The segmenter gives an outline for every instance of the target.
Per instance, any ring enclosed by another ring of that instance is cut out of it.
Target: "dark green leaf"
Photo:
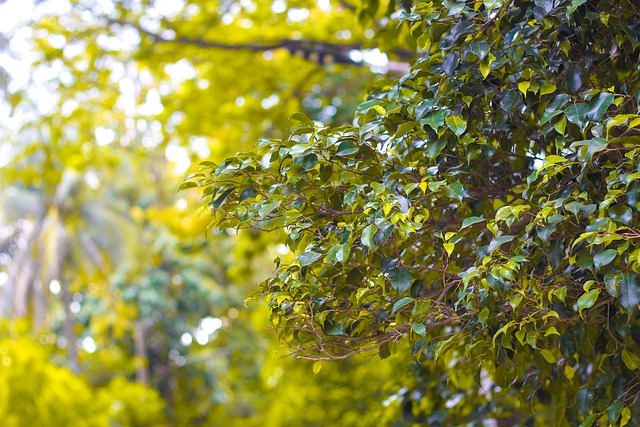
[[[340,143],[337,149],[336,155],[343,156],[349,156],[358,152],[358,147],[354,143],[349,140],[345,140]]]
[[[573,65],[568,68],[566,75],[565,81],[567,88],[570,93],[575,93],[579,91],[583,84],[582,79],[582,70],[580,67]]]
[[[585,387],[578,390],[576,394],[576,403],[579,414],[583,416],[587,416],[591,411],[593,407],[594,397],[594,392]]]
[[[568,121],[577,125],[581,128],[584,128],[586,125],[586,115],[588,111],[588,105],[584,103],[576,103],[578,104],[573,104],[566,108],[565,113]]]
[[[394,312],[405,306],[410,303],[414,302],[414,299],[410,297],[404,297],[399,300],[395,302],[392,308],[392,312]]]
[[[394,288],[398,294],[402,294],[408,290],[412,282],[412,276],[410,272],[403,268],[394,268],[388,272],[388,276]]]
[[[491,254],[496,250],[502,245],[505,243],[511,242],[513,240],[515,236],[509,235],[504,235],[497,237],[492,240],[489,245],[488,248],[489,253]]]
[[[460,52],[451,52],[444,56],[443,65],[443,69],[446,75],[453,76],[454,73],[460,62]]]
[[[435,97],[430,99],[426,99],[419,103],[416,107],[415,112],[415,116],[416,120],[420,120],[437,105],[438,101]]]
[[[592,100],[589,106],[589,109],[586,115],[589,120],[595,121],[600,120],[606,111],[613,102],[614,98],[613,94],[605,92],[601,92]]]
[[[617,251],[612,249],[608,249],[598,253],[593,257],[593,262],[596,270],[598,270],[602,267],[608,265],[617,255]]]

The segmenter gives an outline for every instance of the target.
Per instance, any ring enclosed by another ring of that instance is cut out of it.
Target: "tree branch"
[[[109,18],[105,18],[110,25],[128,26],[149,37],[155,42],[164,43],[173,43],[197,46],[204,48],[210,48],[235,51],[236,50],[246,50],[254,52],[263,52],[278,49],[285,49],[294,55],[317,62],[321,65],[335,63],[359,66],[367,65],[365,61],[358,62],[353,60],[349,55],[351,51],[366,49],[361,43],[335,43],[322,41],[310,40],[283,39],[277,42],[267,44],[253,43],[243,43],[233,44],[223,43],[177,35],[173,39],[148,30],[136,23]],[[415,53],[404,49],[397,49],[392,52],[404,60],[409,60],[415,57]]]

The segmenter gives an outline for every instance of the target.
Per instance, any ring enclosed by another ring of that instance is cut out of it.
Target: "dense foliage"
[[[413,373],[400,355],[383,361],[360,357],[333,364],[293,360],[271,332],[264,303],[243,305],[253,283],[263,280],[271,271],[275,255],[290,263],[295,256],[277,243],[284,233],[267,235],[247,231],[205,235],[208,219],[187,212],[199,202],[197,191],[175,193],[185,168],[210,156],[219,160],[240,149],[250,149],[260,135],[285,136],[289,115],[298,110],[326,123],[343,124],[363,97],[362,88],[386,77],[348,56],[374,47],[403,52],[406,29],[384,29],[386,40],[373,39],[378,23],[358,24],[358,15],[347,2],[275,1],[127,1],[59,0],[34,1],[10,0],[0,5],[0,32],[22,17],[30,21],[0,36],[0,284],[0,420],[9,425],[217,426],[315,426],[410,425],[403,417],[403,397],[413,392]]]
[[[415,393],[403,393],[407,419],[438,425],[478,424],[486,417],[500,418],[508,425],[545,420],[561,425],[640,425],[640,312],[640,201],[639,72],[640,11],[634,1],[536,0],[439,1],[392,4],[378,25],[401,29],[419,53],[408,75],[375,83],[348,126],[326,126],[299,113],[291,117],[296,124],[288,138],[261,140],[256,152],[244,152],[220,162],[203,162],[199,173],[189,176],[182,188],[199,187],[209,202],[213,225],[221,229],[251,227],[266,230],[286,230],[286,245],[298,254],[293,262],[276,261],[277,271],[261,285],[276,327],[300,358],[341,359],[358,352],[378,352],[383,359],[396,352],[415,358]],[[361,17],[365,23],[376,16],[377,2],[363,2]],[[395,344],[408,338],[411,350]]]

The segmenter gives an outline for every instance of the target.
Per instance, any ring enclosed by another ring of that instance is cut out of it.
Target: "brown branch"
[[[246,50],[254,52],[263,52],[278,49],[287,49],[292,55],[302,56],[306,59],[313,60],[320,64],[331,63],[338,63],[359,66],[368,65],[364,62],[356,62],[349,57],[350,51],[366,49],[361,43],[337,43],[313,40],[300,40],[285,38],[277,42],[265,44],[257,43],[241,43],[235,44],[223,43],[178,35],[174,38],[169,38],[148,30],[137,23],[110,18],[105,18],[110,25],[128,26],[149,37],[155,42],[164,43],[173,43],[197,46],[204,48],[212,48],[226,50]],[[416,56],[415,52],[404,49],[397,49],[392,51],[397,56],[405,60],[410,60]]]

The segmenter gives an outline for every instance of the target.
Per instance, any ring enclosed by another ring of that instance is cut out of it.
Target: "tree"
[[[126,217],[112,207],[94,200],[82,200],[82,182],[79,173],[68,168],[60,173],[60,181],[53,194],[45,194],[46,189],[34,190],[15,185],[6,190],[1,194],[2,206],[0,225],[10,230],[1,252],[14,254],[6,285],[3,290],[4,315],[20,318],[32,313],[34,328],[40,331],[46,322],[46,296],[49,285],[54,279],[60,288],[65,316],[63,331],[69,353],[69,363],[75,373],[79,372],[74,316],[72,312],[73,292],[72,283],[77,288],[83,278],[91,277],[95,270],[107,268],[104,254],[109,255],[109,261],[117,265],[124,271],[130,266],[129,260],[137,257],[139,249],[135,226]],[[15,159],[21,163],[22,159]]]
[[[64,210],[63,225],[71,232],[90,229],[101,239],[122,233],[143,242],[144,255],[124,257],[135,267],[135,274],[121,274],[108,267],[90,275],[91,251],[73,251],[75,262],[63,264],[76,298],[81,300],[81,311],[72,314],[82,372],[77,379],[119,397],[109,408],[111,424],[135,425],[148,412],[156,413],[157,404],[118,404],[142,387],[121,381],[137,379],[156,389],[165,401],[168,425],[321,425],[340,423],[356,426],[365,420],[398,419],[399,398],[381,408],[380,401],[398,392],[395,365],[364,360],[327,365],[313,376],[313,362],[297,363],[280,357],[287,353],[269,332],[263,307],[243,307],[249,284],[262,279],[271,271],[276,236],[246,232],[205,239],[207,218],[184,218],[184,208],[198,199],[198,193],[176,194],[176,161],[182,167],[210,156],[220,159],[238,149],[252,146],[259,135],[282,136],[289,114],[301,109],[314,118],[341,124],[359,101],[362,88],[369,82],[386,78],[354,63],[339,63],[350,50],[373,46],[350,9],[335,3],[291,2],[272,8],[272,1],[244,2],[185,1],[181,10],[167,12],[162,2],[112,2],[72,1],[64,5],[44,1],[38,8],[56,5],[56,10],[34,19],[29,27],[7,37],[10,46],[28,34],[19,51],[34,51],[29,83],[21,88],[17,77],[7,88],[14,114],[1,143],[2,186],[33,196],[34,202],[48,212],[66,169],[74,170],[80,191],[59,198]],[[84,221],[83,207],[90,209],[105,205],[135,221],[136,234],[122,226],[113,231]],[[41,296],[49,296],[48,317],[43,329],[31,333],[41,343],[63,343],[58,334],[64,319],[63,306],[50,297],[45,286]],[[31,383],[28,369],[16,370],[15,381],[26,383],[25,391],[19,394],[20,403],[40,404],[41,391]],[[6,270],[16,265],[14,236],[0,250],[0,287]],[[32,345],[49,351],[35,362],[40,367],[47,355],[56,363],[67,362],[55,345]],[[33,219],[22,209],[5,230]],[[54,412],[47,422],[53,425],[68,422],[63,412]],[[65,388],[65,378],[50,376],[50,390]],[[21,196],[2,209],[27,204],[32,199]],[[310,19],[290,21],[288,12],[307,13]],[[205,320],[222,326],[214,332],[202,327]],[[330,65],[326,49],[343,58]],[[236,49],[238,43],[260,47]],[[147,425],[162,424],[149,416]],[[321,25],[307,25],[312,18]],[[226,42],[230,49],[215,45]]]
[[[425,397],[407,397],[410,419],[440,425],[479,424],[481,418],[497,418],[506,425],[543,420],[561,425],[640,425],[639,367],[640,237],[640,139],[638,135],[640,87],[638,6],[630,1],[537,0],[483,1],[470,2],[398,2],[381,19],[376,2],[363,1],[364,21],[374,18],[380,27],[403,27],[420,55],[406,76],[373,84],[367,100],[357,107],[352,125],[325,126],[298,113],[290,118],[297,123],[287,139],[263,139],[255,152],[244,152],[218,163],[204,162],[199,173],[188,176],[183,188],[199,187],[207,198],[213,224],[221,229],[251,227],[266,230],[286,230],[286,244],[298,254],[294,262],[278,262],[274,275],[261,284],[275,325],[300,358],[340,360],[358,352],[378,352],[382,359],[395,352],[395,342],[409,340],[418,371],[419,387],[452,398],[424,404]]]

